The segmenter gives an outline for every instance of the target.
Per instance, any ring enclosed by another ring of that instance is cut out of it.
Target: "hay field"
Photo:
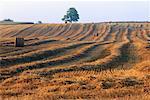
[[[0,25],[0,100],[45,100],[68,99],[93,99],[108,100],[112,99],[125,100],[131,99],[132,100],[150,100],[150,23],[147,22],[143,23],[91,23],[57,24],[28,24],[6,25]],[[23,37],[25,40],[25,47],[14,47],[14,42],[16,37]]]

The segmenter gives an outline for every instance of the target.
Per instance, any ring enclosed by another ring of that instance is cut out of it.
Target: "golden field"
[[[143,23],[89,23],[81,24],[83,23],[65,24],[27,24],[5,25],[0,25],[0,100],[45,100],[68,99],[85,99],[108,100],[150,100],[150,23],[147,22]],[[14,47],[15,37],[21,37],[25,39],[25,47]]]

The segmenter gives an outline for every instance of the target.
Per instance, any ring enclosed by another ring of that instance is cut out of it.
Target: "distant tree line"
[[[4,19],[3,21],[13,22],[13,20],[12,20],[8,18],[9,19]]]

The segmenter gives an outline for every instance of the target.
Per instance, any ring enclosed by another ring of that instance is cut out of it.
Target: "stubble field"
[[[21,100],[28,100],[71,99],[100,99],[104,100],[115,99],[121,99],[125,100],[130,99],[136,100],[140,99],[145,100],[150,100],[150,23],[146,22],[144,23],[89,23],[81,24],[83,23],[65,24],[28,24],[6,25],[0,25],[0,99]],[[25,39],[25,47],[14,47],[15,37],[21,37]]]

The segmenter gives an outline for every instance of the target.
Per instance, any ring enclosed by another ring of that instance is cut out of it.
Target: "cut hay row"
[[[150,50],[148,41],[150,37],[149,27],[149,23],[108,23],[95,23],[97,24],[89,23],[83,24],[79,23],[63,24],[36,24],[31,27],[28,25],[7,25],[4,29],[4,25],[0,25],[0,46],[0,98],[16,100],[15,99],[27,100],[38,99],[72,99],[136,99],[149,100],[150,86],[149,65],[150,67]],[[11,36],[23,36],[25,40],[25,47],[15,47],[11,45],[1,45],[9,43],[14,42],[15,38]]]
[[[110,50],[111,54],[111,55],[108,56],[103,59],[99,59],[95,61],[88,63],[83,63],[80,65],[78,63],[78,68],[80,66],[82,69],[82,65],[84,69],[85,66],[91,68],[89,69],[94,69],[93,66],[98,67],[100,66],[98,65],[103,66],[107,69],[107,66],[104,65],[109,65],[110,66],[112,61],[113,64],[114,62],[114,60],[118,59],[118,57],[122,56],[121,53],[122,52],[121,49],[122,48],[127,45],[129,44],[129,39],[127,38],[128,36],[127,37],[128,33],[127,30],[122,37],[123,39],[121,40],[124,40],[120,43],[116,43],[119,45],[113,45],[115,46],[111,47],[111,52]],[[90,67],[91,66],[93,67]]]
[[[109,34],[107,35],[106,36],[104,40],[108,37],[107,36],[111,35],[115,33],[111,33],[112,29],[111,31],[111,27],[110,26]],[[113,38],[114,41],[116,37],[116,35],[114,35],[110,37]],[[129,37],[131,33],[129,31],[127,37]],[[18,56],[19,55],[15,56],[18,57]],[[23,57],[22,54],[21,57]],[[16,57],[14,56],[13,56],[14,58]],[[31,53],[30,51],[29,54]],[[5,57],[4,59],[6,60]],[[131,40],[130,38],[129,40]],[[8,60],[10,60],[9,58]],[[70,29],[69,28],[69,30],[70,30]],[[34,53],[35,53],[35,52],[34,51]]]
[[[124,40],[122,40],[123,38],[124,32],[126,31],[125,28],[121,28],[123,29],[119,29],[116,33],[116,39],[115,37],[116,42],[120,42]]]
[[[109,40],[113,35],[115,32],[116,31],[115,26],[110,26],[110,28],[107,35],[104,39],[103,41],[109,41]]]
[[[95,48],[93,47],[99,44],[91,44],[87,46],[81,49],[79,50],[81,51],[77,51],[73,54],[65,55],[66,56],[61,56],[56,58],[45,60],[41,61],[43,60],[39,61],[36,61],[28,63],[21,64],[13,66],[9,68],[9,72],[8,72],[9,74],[10,70],[12,70],[10,74],[13,72],[13,73],[17,71],[18,74],[18,70],[22,70],[21,72],[25,70],[30,70],[40,68],[51,66],[53,64],[61,64],[63,62],[67,62],[74,59],[75,60],[79,59],[78,58],[78,57],[85,56],[87,55],[83,55],[92,49],[93,48]]]
[[[106,26],[105,30],[103,35],[101,36],[99,41],[104,41],[107,36],[108,36],[111,29],[111,26]]]
[[[140,38],[138,36],[139,32],[137,31],[133,31],[131,34],[132,41],[134,42],[138,42],[141,43],[139,42],[144,43],[146,42],[144,41]]]
[[[30,35],[30,37],[38,37],[40,36],[38,35],[43,36],[49,32],[53,30],[52,29],[55,27],[49,27],[49,26],[45,24],[41,26],[40,26],[39,30],[35,31],[35,33]]]
[[[98,30],[97,28],[98,32],[98,37],[95,38],[96,41],[100,41],[101,37],[103,37],[103,36],[107,30],[107,26],[105,25],[100,25],[102,24],[98,25]]]
[[[0,29],[1,31],[14,26],[11,25],[6,25],[8,26],[2,25],[0,25]]]
[[[148,55],[150,54],[150,51],[146,48],[148,45],[146,39],[147,38],[143,39],[139,38],[138,34],[139,35],[141,36],[141,33],[140,32],[135,30],[135,31],[132,32],[131,37],[132,38],[134,47],[136,47],[136,54],[138,61],[137,63],[141,63],[141,62],[149,60],[150,58]]]
[[[97,39],[99,35],[98,30],[99,27],[98,24],[94,24],[93,27],[92,31],[91,32],[92,34],[87,35],[89,36],[85,36],[85,38],[81,39],[87,41],[89,40],[96,41],[96,37]]]
[[[13,66],[11,66],[7,72],[8,75],[12,75],[17,72],[18,73],[20,73],[20,69],[21,71],[21,72],[26,70],[30,70],[42,68],[45,68],[49,66],[55,66],[60,64],[61,65],[65,63],[69,63],[69,65],[72,61],[74,64],[74,61],[80,61],[80,59],[81,59],[88,56],[89,55],[90,57],[89,52],[91,51],[96,47],[94,46],[103,45],[98,43],[97,43],[95,44],[91,44],[85,47],[80,49],[79,51],[74,51],[76,52],[72,54],[68,54],[64,56],[57,57],[52,59],[44,60],[36,61],[28,63],[21,64]],[[3,73],[5,75],[3,72],[4,71],[0,72]],[[4,68],[3,70],[5,70]],[[15,69],[17,70],[14,70]]]
[[[137,30],[137,38],[138,38],[144,42],[148,42],[143,38],[141,31]]]
[[[41,25],[35,25],[37,24],[34,25],[30,28],[27,29],[19,33],[19,35],[25,38],[31,38],[32,37],[33,39],[33,36],[31,35],[35,34],[39,34],[35,32],[37,32],[43,28],[45,26]]]
[[[74,26],[73,24],[70,30],[70,31],[63,35],[63,38],[64,36],[66,40],[71,39],[70,36],[75,35],[73,34],[77,34],[77,33],[80,29],[81,28],[81,24],[74,24]]]
[[[83,43],[79,43],[64,45],[63,47],[61,44],[61,48],[59,45],[59,47],[55,45],[54,46],[53,48],[47,48],[49,49],[44,48],[44,50],[39,50],[30,52],[23,55],[24,54],[20,55],[13,56],[7,57],[3,57],[1,60],[1,66],[9,66],[7,65],[22,63],[35,61],[45,59],[51,58],[57,55],[59,55],[59,53],[63,53],[68,51],[65,50],[73,50],[77,48],[79,49],[81,47],[85,45],[85,46],[92,43],[93,42],[85,42]],[[10,62],[6,64],[5,62]]]
[[[29,30],[29,29],[34,27],[36,25],[28,25],[28,27],[24,28],[23,29],[18,31],[14,34],[9,37],[20,37],[18,36],[22,37],[21,33],[27,30]],[[28,35],[28,34],[27,33],[27,35]]]
[[[84,63],[84,62],[81,64],[77,64],[76,66],[76,64],[69,66],[65,66],[64,69],[62,67],[61,69],[57,67],[58,68],[54,68],[49,71],[51,72],[47,72],[50,74],[62,72],[72,71],[83,70],[92,70],[97,69],[101,70],[106,69],[110,69],[111,67],[115,67],[119,66],[117,65],[117,61],[114,60],[118,60],[118,58],[122,56],[121,52],[123,51],[121,49],[125,47],[126,49],[126,47],[129,43],[129,41],[126,35],[129,33],[124,33],[123,39],[124,37],[125,41],[122,41],[124,42],[117,44],[119,45],[112,45],[114,46],[110,48],[111,52],[112,53],[108,56],[107,56],[103,59],[98,59],[95,61],[91,62],[87,63],[89,62]],[[112,66],[112,65],[116,65],[116,66]],[[119,64],[119,61],[118,62]]]
[[[95,61],[88,63],[84,63],[80,65],[77,66],[80,67],[82,70],[82,68],[86,70],[87,68],[87,70],[96,69],[102,70],[106,69],[110,69],[114,67],[118,67],[119,61],[118,62],[119,58],[121,58],[122,55],[120,51],[122,47],[122,46],[126,46],[128,44],[125,43],[123,44],[119,44],[121,45],[117,44],[119,45],[117,46],[112,47],[110,53],[111,51],[111,54],[103,59],[98,59]]]
[[[73,38],[77,36],[83,32],[86,26],[84,25],[86,24],[79,24],[80,28],[78,29],[76,33],[72,34],[69,36],[67,37],[70,39],[75,40]]]
[[[85,40],[86,42],[86,38],[94,34],[94,32],[96,25],[92,24],[88,27],[90,28],[88,30],[85,34],[84,32],[83,35],[78,38],[76,38],[80,41]]]
[[[23,33],[22,31],[18,31],[20,34],[20,36],[31,36],[29,37],[34,36],[44,36],[42,35],[48,36],[52,36],[54,38],[58,38],[54,36],[63,37],[62,38],[62,39],[65,38],[69,38],[73,40],[74,39],[78,39],[78,36],[79,38],[80,36],[79,41],[83,34],[83,41],[84,39],[88,40],[92,40],[94,38],[91,38],[95,32],[97,32],[98,33],[98,37],[95,37],[94,40],[97,39],[95,40],[100,40],[100,37],[103,41],[103,38],[101,38],[103,34],[101,33],[106,33],[110,31],[105,32],[107,31],[109,26],[111,28],[119,27],[117,28],[121,27],[120,28],[124,25],[119,26],[115,25],[110,25],[108,24],[104,25],[107,29],[101,29],[97,28],[94,29],[94,25],[93,27],[90,36],[85,35],[88,34],[86,31],[90,30],[90,25],[91,25],[93,24],[83,24],[85,27],[85,28],[82,29],[83,32],[79,31],[81,32],[79,34],[75,32],[75,33],[73,32],[74,34],[70,34],[72,33],[71,31],[75,31],[74,28],[76,25],[81,26],[83,25],[81,24],[69,24],[65,25],[59,24],[55,24],[51,25],[45,24],[39,25],[41,24],[36,24],[38,25],[33,25],[35,26],[26,30],[23,30]],[[11,26],[13,27],[11,27],[7,29],[9,31],[4,30],[0,31],[2,32],[0,35],[4,37],[2,34],[5,34],[5,38],[7,35],[7,37],[12,37],[12,36],[11,32],[12,33],[14,33],[14,31],[20,29],[15,27]],[[130,24],[129,28],[135,28],[139,29],[140,28],[139,26],[135,27],[134,24]],[[103,26],[103,24],[95,24],[96,28],[98,26],[100,27]],[[30,26],[28,25],[18,25],[20,28],[20,26],[24,27]],[[96,29],[101,31],[98,32],[96,31]],[[11,34],[10,36],[9,36],[8,32],[9,33]],[[75,30],[77,31],[81,30],[79,28],[79,30]],[[142,26],[145,27],[147,26]],[[66,32],[63,31],[65,30]],[[67,35],[69,34],[70,36]],[[86,29],[86,25],[87,27]],[[37,31],[34,31],[35,30]],[[16,32],[15,33],[16,35]],[[69,37],[66,37],[67,36]],[[84,38],[85,37],[87,38]]]
[[[52,24],[53,25],[48,25],[46,26],[52,29],[50,31],[46,31],[48,32],[42,35],[43,36],[50,36],[56,32],[60,31],[60,28],[61,30],[63,26],[62,25]],[[37,33],[36,35],[39,37],[39,35]]]
[[[61,29],[58,31],[53,33],[50,37],[56,37],[56,38],[60,35],[64,33],[66,31],[70,30],[70,28],[69,28],[71,24],[68,24],[66,25],[61,26]]]
[[[85,34],[87,33],[85,32],[88,32],[91,25],[89,24],[84,24],[84,26],[82,27],[84,27],[82,31],[78,34],[77,34],[72,37],[71,38],[71,39],[75,40],[79,40],[77,39],[79,38]]]
[[[78,48],[78,47],[90,44],[92,43],[88,42],[90,43],[86,42],[84,43],[78,43],[74,44],[66,45],[59,47],[55,46],[55,48],[51,48],[45,49],[45,48],[42,50],[37,50],[36,52],[34,51],[27,53],[26,53],[23,55],[11,56],[7,57],[3,57],[1,60],[1,67],[7,66],[10,65],[22,63],[35,61],[45,59],[49,59],[47,58],[52,57],[59,53],[67,52],[66,51],[66,50]]]
[[[141,34],[144,40],[146,41],[150,41],[150,37],[148,35],[148,30],[141,30]]]
[[[70,24],[71,25],[65,26],[65,29],[61,32],[59,32],[61,33],[54,36],[56,37],[65,37],[65,35],[69,33],[72,29],[74,25]]]
[[[15,25],[17,26],[13,26],[5,29],[6,30],[1,30],[0,33],[0,37],[5,37],[10,38],[11,37],[18,32],[25,29],[26,28],[33,26],[31,25]]]

